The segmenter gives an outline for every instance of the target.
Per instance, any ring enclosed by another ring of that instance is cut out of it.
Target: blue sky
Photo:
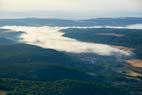
[[[142,15],[142,0],[0,0],[0,18],[9,18],[30,17],[49,18],[55,18],[74,19],[83,19],[87,18],[104,17],[124,17],[129,16],[129,17],[133,16],[137,16],[141,17]]]

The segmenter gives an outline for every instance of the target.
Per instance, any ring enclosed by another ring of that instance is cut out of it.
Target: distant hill
[[[121,26],[119,25],[123,26],[133,24],[142,24],[142,18],[138,17],[123,17],[125,18],[121,17],[123,18],[99,18],[93,19],[83,20],[89,22],[94,22],[98,25],[104,25],[117,26]]]
[[[32,25],[32,26],[34,25],[39,26],[43,25],[54,26],[101,26],[99,25],[103,26],[101,25],[106,26],[106,25],[115,26],[123,26],[133,24],[142,24],[142,18],[138,17],[126,17],[122,18],[97,18],[93,19],[81,20],[72,20],[56,19],[47,19],[31,18],[15,19],[0,19],[0,26],[9,25]]]

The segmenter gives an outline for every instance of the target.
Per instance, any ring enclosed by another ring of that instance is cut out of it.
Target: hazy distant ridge
[[[0,19],[0,24],[1,26],[8,25],[35,25],[39,26],[41,25],[56,26],[124,26],[134,24],[142,24],[142,18],[138,17],[125,17],[123,18],[97,18],[93,19],[81,20],[72,20],[56,19],[50,19],[46,18],[48,19],[43,18],[45,19],[41,18],[30,18],[14,19]]]

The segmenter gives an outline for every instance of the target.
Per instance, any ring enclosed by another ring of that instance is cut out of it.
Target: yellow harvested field
[[[6,95],[6,92],[0,90],[0,95]]]
[[[127,60],[127,63],[134,67],[142,68],[142,60],[133,59],[131,60]]]
[[[140,76],[141,78],[142,74],[132,71],[129,71],[125,74],[132,77],[136,77]]]

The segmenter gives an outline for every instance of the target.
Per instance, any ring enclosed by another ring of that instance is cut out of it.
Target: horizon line
[[[94,17],[90,18],[80,19],[75,19],[71,18],[73,19],[69,18],[68,19],[66,18],[67,19],[63,18],[59,18],[45,17],[18,17],[4,18],[0,18],[0,20],[7,19],[51,19],[64,20],[83,20],[96,19],[106,19],[113,18],[111,19],[124,18],[142,18],[142,16],[121,16],[119,17],[96,17],[92,18]]]

